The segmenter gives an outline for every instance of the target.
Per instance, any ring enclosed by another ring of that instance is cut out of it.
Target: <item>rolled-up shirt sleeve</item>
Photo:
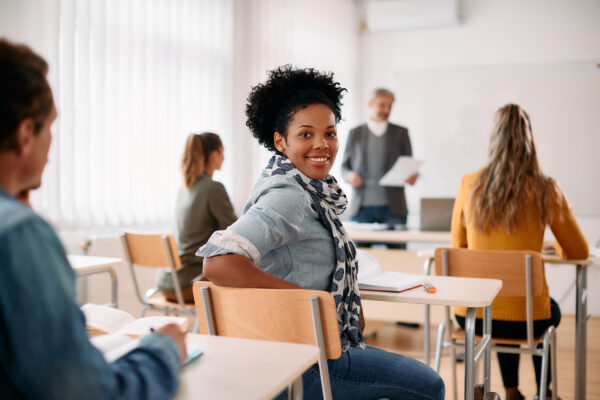
[[[206,244],[197,251],[196,255],[207,258],[218,255],[229,254],[236,254],[246,256],[258,265],[262,256],[272,250],[280,247],[291,241],[295,241],[301,236],[302,226],[307,217],[307,211],[311,205],[311,201],[304,189],[295,182],[294,178],[286,176],[270,177],[268,183],[259,183],[255,189],[249,205],[240,219],[225,230],[214,232]]]

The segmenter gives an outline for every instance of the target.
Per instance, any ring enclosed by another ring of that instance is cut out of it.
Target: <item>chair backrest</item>
[[[159,234],[125,232],[121,234],[121,241],[125,258],[128,263],[137,296],[140,302],[149,307],[148,300],[159,289],[155,288],[150,290],[143,296],[140,290],[134,266],[156,268],[170,268],[177,301],[182,310],[185,310],[185,305],[176,271],[182,268],[176,243],[173,236],[169,234]]]
[[[224,336],[305,344],[318,345],[316,342],[309,299],[314,296],[318,297],[326,357],[334,360],[341,356],[341,342],[334,299],[330,293],[323,291],[303,289],[275,289],[222,287],[203,281],[194,282],[193,291],[200,330],[201,333],[208,333],[207,322],[200,288],[207,287],[209,291],[212,317],[216,335]]]
[[[443,252],[447,250],[448,264],[447,275],[454,276],[497,279],[502,280],[503,284],[498,296],[526,296],[526,255],[531,255],[532,296],[538,296],[542,295],[544,279],[544,264],[540,253],[528,251],[480,250],[474,250],[454,248],[437,248],[434,256],[436,275],[444,275],[443,266]]]
[[[176,243],[172,235],[158,234],[136,233],[126,232],[122,234],[122,239],[125,256],[129,262],[138,266],[160,268],[169,268],[172,266],[177,270],[181,268],[181,264],[177,249]]]

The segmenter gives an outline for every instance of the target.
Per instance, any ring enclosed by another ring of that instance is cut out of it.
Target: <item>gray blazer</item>
[[[369,131],[366,123],[356,127],[350,131],[346,145],[342,163],[342,176],[346,180],[350,172],[356,172],[364,179],[366,173],[367,157],[372,155],[368,155],[366,151],[366,139]],[[405,127],[389,123],[386,133],[386,152],[382,155],[373,155],[379,157],[384,156],[384,173],[389,171],[399,156],[404,155],[412,156],[412,151],[408,131]],[[408,212],[403,187],[386,187],[388,202],[392,214],[398,217],[402,217],[406,216]],[[353,188],[353,194],[352,201],[349,206],[350,217],[356,216],[362,203],[364,196],[364,187]]]

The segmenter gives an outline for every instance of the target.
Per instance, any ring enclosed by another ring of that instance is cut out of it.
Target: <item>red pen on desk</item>
[[[428,282],[423,283],[423,285],[426,292],[431,293],[436,293],[436,289],[434,285]]]

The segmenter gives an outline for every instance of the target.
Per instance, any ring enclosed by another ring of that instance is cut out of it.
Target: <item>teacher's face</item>
[[[328,175],[337,155],[338,145],[335,116],[330,108],[322,104],[314,104],[296,111],[288,125],[286,139],[278,131],[273,135],[276,149],[288,158],[303,174],[312,179],[319,180],[324,178]]]
[[[380,95],[375,97],[369,101],[369,106],[371,114],[371,119],[376,122],[385,121],[388,119],[391,112],[394,99],[393,95]]]

